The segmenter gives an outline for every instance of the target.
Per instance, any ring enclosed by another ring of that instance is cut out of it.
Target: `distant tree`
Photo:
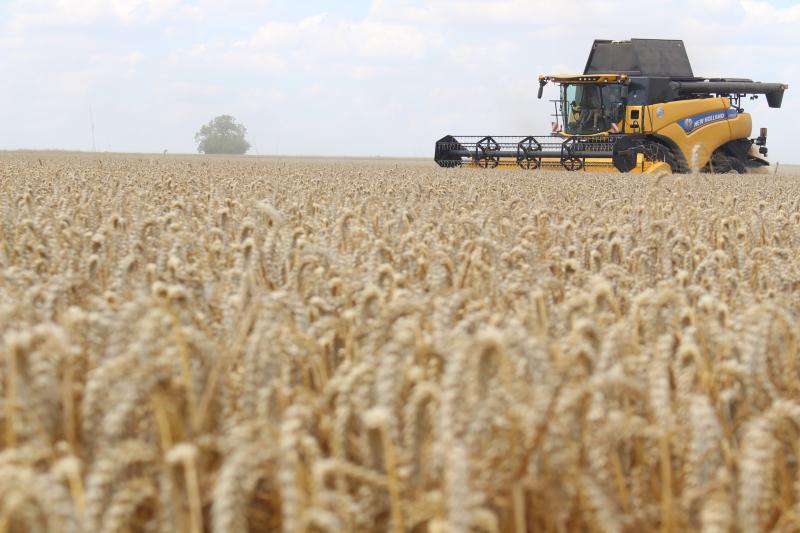
[[[195,136],[195,140],[198,144],[198,152],[208,154],[245,154],[251,145],[246,141],[245,136],[247,132],[246,127],[242,124],[237,123],[233,116],[227,115],[220,115],[208,123],[202,126]]]

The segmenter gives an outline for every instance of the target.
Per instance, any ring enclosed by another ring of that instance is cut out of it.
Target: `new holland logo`
[[[687,134],[689,134],[706,125],[719,121],[735,118],[738,114],[737,110],[734,107],[724,111],[714,111],[691,116],[677,122]]]

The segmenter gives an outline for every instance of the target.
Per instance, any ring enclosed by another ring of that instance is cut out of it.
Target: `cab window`
[[[569,134],[588,135],[610,131],[611,124],[619,122],[622,118],[623,109],[622,102],[622,87],[616,84],[602,85],[578,84],[563,84],[562,89],[562,100],[561,105],[565,132]]]

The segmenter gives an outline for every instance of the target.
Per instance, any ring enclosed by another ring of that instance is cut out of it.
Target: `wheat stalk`
[[[173,155],[155,160],[118,155],[0,153],[0,433],[0,531],[498,531],[754,531],[798,528],[798,362],[800,186],[790,170],[758,183],[749,176],[700,174],[705,155],[694,149],[690,174],[643,176],[593,173],[442,170],[422,162],[198,158]]]

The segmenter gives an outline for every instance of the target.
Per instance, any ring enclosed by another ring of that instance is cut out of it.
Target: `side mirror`
[[[623,99],[627,98],[629,93],[629,88],[626,86],[622,86],[621,89],[620,94]]]
[[[541,80],[540,79],[539,86],[537,97],[539,99],[541,99],[543,94],[543,89],[545,85],[548,82]]]

